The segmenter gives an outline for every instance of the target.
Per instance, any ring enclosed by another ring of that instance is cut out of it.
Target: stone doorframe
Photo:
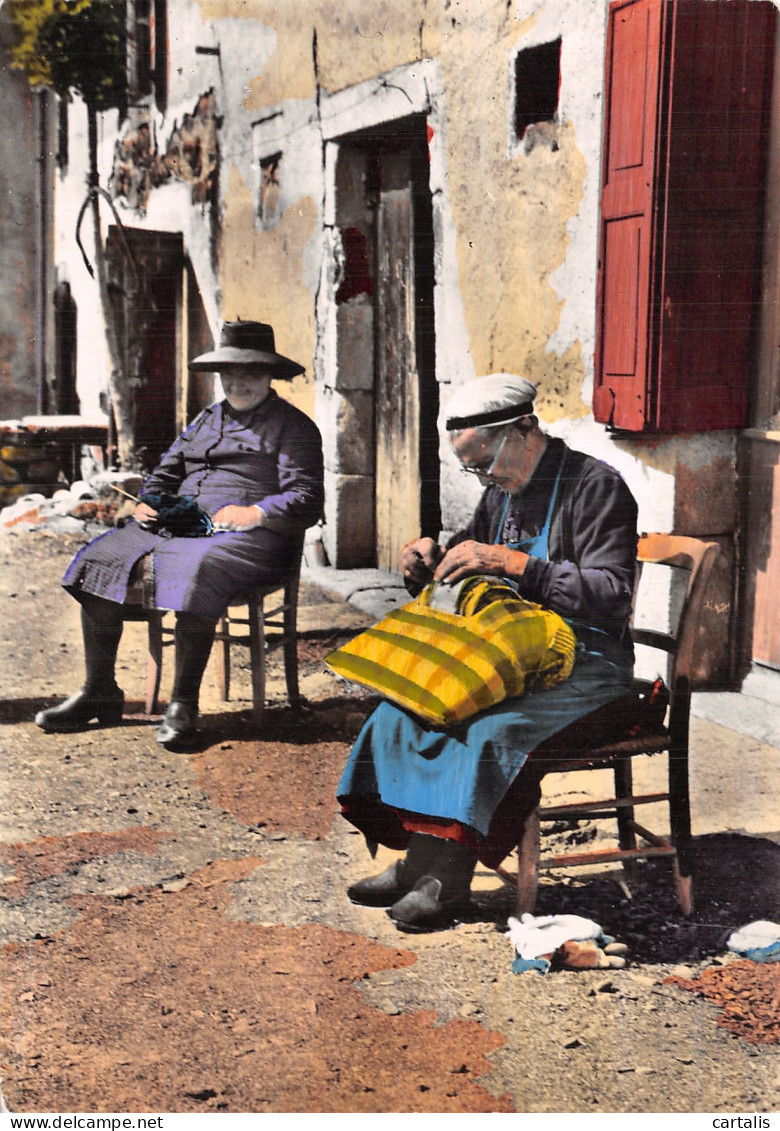
[[[323,268],[317,299],[316,417],[323,435],[325,463],[325,525],[322,536],[329,562],[338,568],[356,568],[374,564],[375,555],[375,483],[373,430],[373,307],[367,296],[365,302],[336,304],[336,294],[342,281],[345,253],[339,222],[337,171],[340,147],[357,133],[376,129],[412,115],[424,115],[429,125],[430,187],[433,203],[434,253],[435,262],[434,317],[439,323],[442,250],[439,237],[443,229],[441,210],[445,172],[444,145],[440,126],[441,82],[436,61],[428,60],[400,67],[384,75],[331,95],[321,96],[321,126],[324,149]],[[438,350],[435,370],[440,381]]]

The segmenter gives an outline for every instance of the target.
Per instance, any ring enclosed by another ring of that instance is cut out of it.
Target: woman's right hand
[[[404,582],[409,589],[415,588],[419,590],[432,578],[434,571],[444,555],[444,549],[431,538],[420,538],[411,541],[404,546],[400,554],[399,565]]]
[[[142,526],[146,523],[153,521],[157,516],[157,511],[152,508],[143,502],[139,502],[133,513],[133,518]]]

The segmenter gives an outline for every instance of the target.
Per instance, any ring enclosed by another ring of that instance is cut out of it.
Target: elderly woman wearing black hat
[[[389,702],[383,702],[370,717],[357,740],[337,791],[344,815],[372,841],[407,853],[382,874],[353,883],[347,894],[357,904],[385,908],[399,930],[415,932],[449,927],[468,902],[471,878],[477,859],[494,868],[517,843],[524,819],[538,801],[542,773],[528,753],[575,722],[625,693],[631,679],[633,651],[627,628],[632,599],[637,543],[637,506],[629,490],[615,469],[542,433],[534,412],[535,385],[521,377],[496,373],[464,385],[449,403],[446,429],[463,473],[475,476],[485,488],[471,522],[443,548],[430,538],[417,539],[403,548],[400,567],[408,588],[415,594],[432,579],[451,585],[472,574],[506,577],[522,597],[562,615],[574,630],[578,646],[573,671],[563,682],[502,703],[448,729],[434,728]]]
[[[82,730],[93,718],[106,725],[120,721],[125,698],[115,681],[115,661],[123,624],[123,605],[141,564],[150,607],[176,611],[174,683],[171,700],[157,735],[160,744],[173,748],[189,740],[195,728],[200,686],[218,620],[234,596],[253,587],[283,579],[304,529],[320,520],[323,503],[323,467],[321,437],[313,421],[270,388],[274,379],[291,379],[305,368],[276,351],[272,327],[262,323],[240,321],[224,325],[219,348],[192,360],[191,369],[219,372],[226,399],[205,409],[173,444],[144,484],[132,521],[99,537],[75,555],[63,579],[63,585],[81,604],[86,673],[84,687],[61,705],[41,711],[34,721],[46,731]],[[185,497],[195,502],[208,536],[184,536],[172,522],[166,530],[161,503],[174,504]]]

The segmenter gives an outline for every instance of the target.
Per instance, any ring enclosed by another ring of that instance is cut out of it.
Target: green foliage
[[[24,71],[31,84],[51,87],[61,98],[73,93],[80,95],[91,109],[99,111],[122,105],[126,89],[126,16],[124,0],[6,0],[5,8],[16,33],[16,43],[11,47],[12,66]]]
[[[62,5],[60,0],[6,0],[6,13],[15,31],[16,41],[10,51],[13,67],[24,71],[31,85],[51,86],[52,78],[47,59],[40,56],[37,44],[40,31],[44,23],[55,14],[55,10]]]

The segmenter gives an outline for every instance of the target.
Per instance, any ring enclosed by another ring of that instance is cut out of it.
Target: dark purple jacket
[[[151,533],[133,520],[97,538],[76,555],[62,582],[77,599],[86,593],[121,603],[126,600],[134,568],[140,559],[150,554],[155,606],[217,619],[236,596],[252,588],[281,581],[290,567],[305,530],[320,519],[323,506],[323,463],[320,433],[311,419],[272,391],[258,408],[238,414],[225,401],[205,409],[168,450],[144,485],[141,495],[162,491],[192,497],[212,516],[224,505],[261,505],[269,523],[249,530],[218,532],[209,537],[187,538]]]
[[[171,446],[144,484],[141,494],[164,491],[193,497],[211,516],[223,505],[261,505],[268,519],[282,520],[291,527],[303,529],[315,524],[321,518],[323,505],[323,460],[320,432],[312,420],[271,389],[267,398],[255,410],[236,412],[224,401],[206,408]]]

